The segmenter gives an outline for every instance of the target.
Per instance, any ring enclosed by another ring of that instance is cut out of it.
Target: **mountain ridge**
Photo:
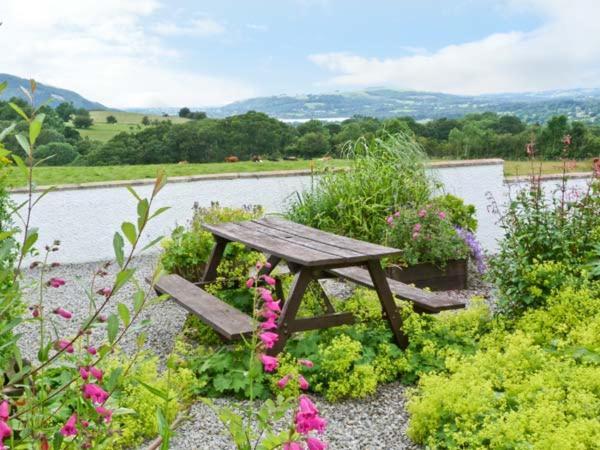
[[[35,95],[36,104],[41,104],[45,102],[49,99],[58,97],[61,98],[49,103],[54,107],[64,101],[73,103],[76,108],[84,108],[90,110],[105,110],[109,108],[98,102],[91,101],[71,90],[60,88],[37,82],[37,87]],[[0,73],[0,82],[7,81],[8,83],[7,89],[0,95],[0,100],[6,100],[15,97],[27,99],[26,95],[21,91],[20,86],[28,88],[30,83],[29,79],[23,78],[11,74]]]

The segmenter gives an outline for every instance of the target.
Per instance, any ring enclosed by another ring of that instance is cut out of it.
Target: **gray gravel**
[[[420,449],[406,435],[408,416],[405,410],[405,387],[398,383],[392,383],[379,388],[375,396],[365,399],[331,404],[320,398],[315,399],[323,415],[328,421],[328,428],[325,437],[330,449]],[[46,308],[53,309],[60,306],[73,312],[75,317],[71,320],[55,319],[60,335],[68,337],[77,331],[78,323],[85,316],[79,311],[87,311],[89,301],[85,293],[94,273],[103,263],[88,263],[75,265],[64,265],[53,269],[45,278],[54,277],[64,278],[68,284],[58,289],[48,289],[45,299]],[[233,448],[219,420],[207,406],[197,402],[191,407],[189,420],[184,421],[177,430],[171,445],[171,449],[228,449]],[[171,352],[174,341],[185,321],[186,311],[169,301],[148,308],[143,317],[152,320],[152,326],[147,330],[148,336],[146,347],[163,358]],[[449,291],[447,295],[467,299],[475,294],[491,299],[489,287],[481,282],[476,274],[471,274],[469,289],[462,291]],[[20,342],[25,358],[35,359],[34,346],[28,346],[28,342],[37,342],[40,335],[34,323],[26,323],[18,331],[24,335]],[[143,283],[144,277],[152,273],[156,262],[156,254],[135,259],[134,263],[138,269],[136,277],[138,282]],[[325,287],[333,295],[344,297],[352,293],[353,287],[346,283],[326,281]],[[118,293],[112,301],[107,313],[114,312],[119,301],[131,306],[133,287],[129,286]],[[125,351],[130,351],[134,348],[135,334],[124,341],[122,346]],[[39,279],[39,269],[28,269],[25,275],[28,280]],[[37,302],[37,293],[33,291],[24,296],[27,303]],[[228,399],[220,399],[215,402],[222,405],[233,403]],[[109,274],[115,274],[115,266],[108,268]],[[109,283],[112,278],[105,278],[104,282]],[[105,286],[100,281],[96,288]]]

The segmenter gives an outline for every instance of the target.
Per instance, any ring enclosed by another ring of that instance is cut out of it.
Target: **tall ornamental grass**
[[[344,149],[344,154],[352,163],[350,170],[323,173],[311,189],[297,195],[288,208],[287,217],[291,220],[323,230],[376,243],[383,241],[386,231],[385,218],[392,212],[403,206],[424,204],[439,186],[438,182],[426,171],[427,156],[418,143],[408,135],[402,133],[374,139],[359,138],[356,142],[348,143]]]

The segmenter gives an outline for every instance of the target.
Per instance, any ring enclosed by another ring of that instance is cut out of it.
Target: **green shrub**
[[[79,155],[75,149],[71,144],[64,142],[52,142],[52,143],[41,145],[34,151],[34,158],[39,161],[44,159],[43,165],[54,166],[62,166],[67,165],[74,161]]]
[[[179,226],[175,228],[170,237],[164,240],[162,244],[164,252],[161,258],[161,263],[167,272],[178,274],[191,281],[195,282],[201,279],[205,267],[215,242],[212,234],[202,228],[203,224],[213,224],[224,222],[248,220],[260,218],[263,214],[263,210],[261,206],[246,207],[242,209],[222,207],[217,203],[213,203],[209,208],[203,208],[195,205],[192,219],[188,227]],[[233,243],[228,245],[218,271],[218,277],[222,279],[240,279],[247,277],[249,269],[260,259],[257,253],[248,251],[242,244]]]
[[[525,312],[515,324],[508,324],[498,318],[494,322],[492,331],[481,339],[478,350],[472,355],[447,356],[445,363],[446,372],[433,372],[422,376],[408,406],[411,417],[409,435],[417,442],[433,448],[493,448],[574,449],[595,448],[600,440],[600,322],[600,296],[598,286],[588,285],[581,288],[568,285],[548,298],[545,307]]]
[[[473,232],[477,231],[478,222],[475,216],[476,212],[475,206],[471,204],[465,204],[464,200],[451,194],[446,194],[433,198],[430,202],[433,208],[446,213],[448,221],[454,225],[466,230]]]
[[[518,315],[528,308],[542,306],[548,293],[554,288],[560,287],[560,279],[567,280],[571,277],[585,279],[584,273],[600,236],[600,182],[595,179],[586,192],[579,192],[574,200],[568,198],[574,194],[566,191],[566,184],[561,185],[565,192],[564,197],[559,189],[548,202],[541,186],[535,184],[530,188],[521,189],[510,203],[506,212],[502,217],[501,224],[504,230],[504,237],[500,244],[498,253],[490,261],[489,277],[498,290],[500,311],[510,315]]]
[[[386,232],[385,217],[401,206],[425,204],[437,185],[425,169],[426,156],[420,146],[410,137],[404,134],[399,134],[382,139],[375,138],[368,141],[363,138],[357,140],[346,152],[352,163],[351,170],[331,172],[320,175],[313,187],[298,196],[287,211],[288,219],[324,230],[376,243],[382,243]]]

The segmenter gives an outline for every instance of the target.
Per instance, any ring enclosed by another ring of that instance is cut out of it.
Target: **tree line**
[[[336,123],[313,120],[298,124],[286,123],[262,113],[253,111],[221,119],[207,118],[205,114],[182,108],[179,115],[193,120],[180,124],[174,124],[169,121],[153,121],[142,128],[117,134],[106,143],[83,139],[72,125],[77,117],[86,117],[83,112],[60,105],[55,109],[45,107],[46,127],[39,139],[38,158],[56,154],[46,163],[57,165],[107,165],[173,163],[184,161],[192,163],[219,162],[232,155],[244,161],[257,156],[266,159],[278,159],[288,156],[311,158],[326,156],[343,157],[344,144],[363,136],[368,138],[401,132],[412,134],[431,157],[460,159],[499,157],[506,159],[524,159],[526,143],[534,142],[539,156],[548,159],[561,158],[564,135],[571,135],[570,158],[584,158],[598,156],[600,152],[600,127],[576,121],[570,121],[564,116],[554,116],[546,124],[527,124],[515,116],[492,113],[470,114],[458,119],[437,119],[419,123],[409,116],[386,119],[358,116]],[[5,102],[0,102],[0,124],[19,119]],[[11,150],[19,151],[13,136],[9,136],[6,143]],[[26,109],[26,103],[20,100],[20,105]],[[25,124],[17,125],[18,132]]]

